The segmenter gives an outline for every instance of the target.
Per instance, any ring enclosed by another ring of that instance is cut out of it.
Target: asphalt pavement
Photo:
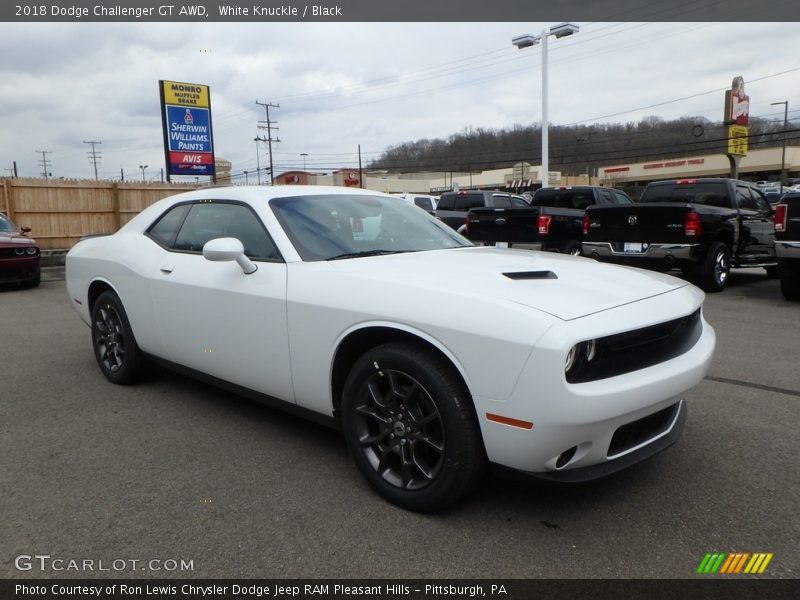
[[[718,334],[717,354],[708,378],[688,396],[688,425],[679,444],[649,461],[600,482],[566,487],[537,485],[491,477],[468,500],[441,514],[420,516],[383,502],[359,475],[338,433],[169,372],[157,371],[137,386],[117,387],[104,380],[93,358],[89,331],[70,307],[59,269],[48,269],[39,289],[0,288],[2,379],[0,388],[0,577],[201,577],[540,578],[690,578],[707,552],[765,552],[775,554],[763,577],[797,577],[800,573],[798,499],[800,492],[798,457],[800,413],[800,305],[783,301],[776,280],[767,279],[763,270],[733,272],[729,290],[706,297],[706,315]],[[21,569],[18,557],[36,555],[66,560],[92,560],[94,571]],[[192,570],[168,570],[169,560],[191,562]],[[100,560],[111,572],[98,571]]]

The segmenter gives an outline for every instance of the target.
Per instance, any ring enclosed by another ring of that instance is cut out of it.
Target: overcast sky
[[[309,169],[326,170],[357,164],[358,143],[366,162],[388,147],[421,138],[443,138],[468,128],[499,128],[538,123],[541,116],[541,55],[539,47],[517,50],[509,40],[520,33],[536,33],[554,23],[369,23],[347,24],[280,23],[251,24],[125,23],[0,24],[0,174],[7,175],[15,160],[21,176],[39,176],[40,150],[47,150],[53,177],[94,177],[84,140],[102,140],[100,176],[142,178],[138,165],[148,165],[147,179],[157,176],[164,162],[158,87],[159,78],[210,85],[216,155],[232,161],[235,172],[256,167],[257,121],[265,117],[256,100],[281,104],[269,114],[278,123],[280,143],[274,145],[275,172],[303,167],[303,152]],[[700,115],[717,121],[722,119],[723,92],[708,91],[730,86],[733,76],[743,75],[751,102],[751,115],[782,120],[784,110],[769,103],[789,100],[790,118],[800,115],[800,31],[797,23],[580,23],[580,34],[550,42],[550,119],[552,124],[636,121],[650,114],[667,119]],[[266,163],[266,148],[261,146],[262,168]]]

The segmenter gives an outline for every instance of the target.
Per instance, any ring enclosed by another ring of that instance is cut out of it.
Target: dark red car
[[[40,249],[34,240],[26,235],[31,229],[27,227],[18,229],[5,214],[0,213],[0,283],[19,282],[26,286],[38,286],[40,282]]]

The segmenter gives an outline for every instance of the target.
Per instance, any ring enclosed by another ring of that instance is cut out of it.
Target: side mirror
[[[24,234],[26,234],[30,232],[31,230],[31,228],[27,226],[22,226],[20,229],[20,231]]]
[[[218,238],[208,241],[203,248],[203,255],[206,260],[217,262],[221,262],[236,261],[242,269],[245,274],[252,274],[257,270],[257,266],[244,254],[244,248],[242,242],[235,238]]]

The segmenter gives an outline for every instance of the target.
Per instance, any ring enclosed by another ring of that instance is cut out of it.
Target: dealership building
[[[336,185],[350,187],[362,187],[361,176],[364,188],[389,193],[439,193],[450,190],[477,189],[498,189],[516,192],[530,191],[540,186],[540,166],[522,162],[511,167],[484,171],[462,172],[444,172],[392,173],[376,170],[363,170],[360,175],[358,169],[344,169],[324,174],[302,171],[289,171],[276,176],[275,184]],[[567,175],[559,171],[549,171],[550,185],[603,185],[613,187],[639,186],[660,179],[705,177],[729,177],[730,163],[726,155],[719,153],[624,164],[617,164],[599,167],[591,174]],[[739,178],[752,181],[779,181],[782,162],[782,146],[771,148],[752,150],[739,161]],[[786,179],[800,178],[800,146],[787,146],[783,160]]]

